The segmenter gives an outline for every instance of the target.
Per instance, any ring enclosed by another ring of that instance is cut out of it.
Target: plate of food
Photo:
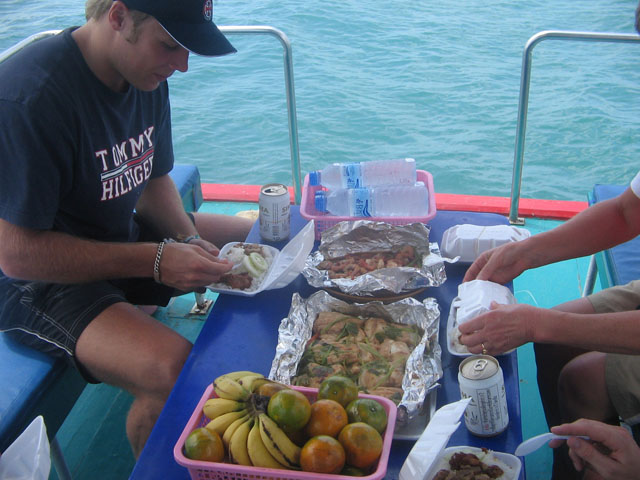
[[[223,246],[220,250],[219,258],[229,260],[233,265],[232,269],[221,277],[220,281],[209,285],[207,289],[221,293],[227,293],[244,296],[252,296],[262,291],[267,290],[281,288],[287,285],[298,276],[304,267],[305,261],[314,246],[314,226],[312,220],[299,233],[280,250],[272,246],[257,243],[239,242],[232,242]]]
[[[465,446],[456,446],[446,448],[434,463],[425,477],[425,480],[455,480],[459,479],[472,480],[478,479],[518,480],[521,469],[521,460],[513,455],[500,452],[495,452],[485,448]]]
[[[273,260],[280,253],[278,249],[267,245],[253,243],[233,242],[223,246],[219,254],[219,258],[229,260],[233,265],[232,269],[221,277],[219,282],[210,285],[210,288],[219,291],[242,291],[246,293],[255,292],[263,283],[273,265]]]

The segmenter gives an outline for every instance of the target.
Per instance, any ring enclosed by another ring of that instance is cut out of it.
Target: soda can
[[[279,241],[287,239],[290,234],[290,198],[288,189],[285,185],[277,183],[271,183],[261,187],[259,198],[259,220],[260,234],[263,239],[267,241]]]
[[[497,436],[507,428],[509,420],[503,373],[497,359],[488,355],[475,355],[467,358],[460,363],[458,376],[459,386],[462,398],[472,398],[465,411],[465,423],[468,429],[472,434],[483,437]]]

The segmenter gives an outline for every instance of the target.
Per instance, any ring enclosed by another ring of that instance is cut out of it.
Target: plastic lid
[[[326,212],[327,206],[327,201],[326,192],[324,191],[317,191],[315,194],[315,209],[321,212]]]
[[[321,172],[319,171],[313,171],[309,173],[309,184],[312,186],[316,186],[321,184]]]

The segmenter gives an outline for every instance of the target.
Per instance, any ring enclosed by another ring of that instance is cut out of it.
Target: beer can
[[[279,241],[287,239],[290,234],[290,198],[288,189],[284,184],[272,183],[261,187],[259,198],[259,220],[260,234],[263,239],[269,241]]]
[[[478,436],[487,437],[498,435],[508,427],[509,419],[503,373],[497,359],[488,355],[474,355],[467,358],[460,363],[458,376],[459,386],[462,398],[472,398],[464,413],[466,427],[473,434]]]

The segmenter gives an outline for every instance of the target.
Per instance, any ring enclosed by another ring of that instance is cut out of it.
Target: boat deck
[[[120,480],[128,477],[135,463],[125,435],[125,418],[132,399],[128,393],[104,384],[88,385],[58,433],[58,439],[74,479],[109,479]],[[580,296],[588,266],[588,257],[539,268],[526,272],[514,281],[514,293],[519,302],[545,307],[549,307]],[[538,394],[535,363],[531,344],[519,348],[518,355],[521,400],[523,416],[523,437],[527,438],[547,430]],[[175,298],[166,308],[158,309],[154,316],[192,341],[196,338],[206,317],[188,314],[195,302],[193,294]],[[543,448],[526,458],[526,477],[530,480],[545,480],[550,477],[551,449]],[[205,202],[200,211],[234,214],[239,211],[258,208],[255,203],[215,202]],[[533,234],[553,228],[559,221],[527,219],[525,227]],[[53,467],[50,479],[58,479]],[[207,298],[214,299],[216,295],[208,291]]]

